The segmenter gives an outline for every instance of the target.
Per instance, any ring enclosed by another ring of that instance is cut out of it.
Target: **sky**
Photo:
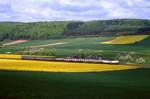
[[[104,20],[113,19],[135,18],[138,19],[150,19],[150,0],[0,0],[0,21],[9,21],[26,22],[45,21],[57,21],[76,20],[86,21],[95,20],[101,20],[106,19]]]

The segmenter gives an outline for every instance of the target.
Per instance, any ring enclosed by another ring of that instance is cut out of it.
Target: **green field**
[[[0,71],[0,99],[61,99],[113,99],[148,99],[150,96],[150,70],[148,69],[137,69],[135,70],[131,70],[106,72],[84,73],[57,73],[31,72],[25,72],[5,71]]]
[[[80,21],[54,21],[32,22],[0,22],[0,68],[0,99],[149,99],[150,97],[150,20],[142,19],[113,19],[111,20]],[[90,63],[82,64],[84,63],[51,62],[27,60],[23,60],[24,55],[28,55],[40,58],[42,57],[55,59],[56,58],[86,59],[92,60],[97,59],[102,59],[104,62],[113,60],[119,62],[119,64],[98,64]],[[46,6],[41,1],[41,5],[35,4],[35,8]],[[67,11],[75,10],[73,4],[66,3],[70,9],[72,5],[74,8]],[[120,66],[128,66],[122,70],[116,68],[124,68]],[[99,71],[110,69],[113,71],[105,71],[101,72]],[[88,10],[83,6],[81,5],[82,10]],[[59,5],[66,9],[65,5],[63,6],[61,2]],[[61,9],[56,9],[52,6],[53,10],[63,10]],[[89,69],[95,70],[95,72],[90,72]],[[57,0],[55,3],[56,4],[60,2]],[[10,8],[10,7],[6,5],[6,8]],[[140,37],[132,37],[139,35]],[[25,43],[17,43],[20,41]],[[120,43],[125,41],[127,43]],[[39,15],[45,14],[44,12]],[[5,7],[5,4],[1,6]],[[96,69],[93,69],[95,65]],[[143,36],[141,39],[141,34]],[[122,36],[121,38],[117,36]],[[113,6],[114,4],[109,6]],[[86,70],[86,72],[82,72]],[[31,71],[28,70],[35,70]]]
[[[71,38],[58,39],[40,40],[32,40],[28,42],[12,45],[2,47],[1,49],[0,47],[0,53],[5,53],[9,52],[17,54],[23,54],[28,55],[26,54],[35,55],[51,56],[58,57],[66,57],[79,56],[84,58],[85,57],[91,55],[98,55],[104,58],[109,59],[118,59],[118,55],[131,55],[134,61],[130,61],[126,60],[125,61],[121,61],[121,63],[134,63],[135,65],[136,61],[135,63],[136,58],[140,58],[140,57],[144,58],[146,62],[143,64],[150,64],[150,48],[148,44],[150,40],[150,37],[140,42],[134,44],[120,45],[112,45],[102,44],[100,43],[111,40],[115,37],[84,37],[77,38],[73,37]],[[58,43],[63,43],[65,44],[53,45],[47,45],[49,44],[55,44]],[[48,46],[41,46],[42,45],[46,45]],[[29,47],[34,47],[32,48],[27,48]],[[6,42],[7,41],[3,42],[6,43]]]
[[[105,59],[119,59],[120,56],[129,57],[129,59],[124,60],[120,60],[120,64],[136,64],[142,68],[137,69],[117,71],[101,72],[77,73],[57,73],[35,72],[28,72],[4,71],[0,70],[0,99],[148,99],[150,96],[150,68],[149,70],[150,64],[150,48],[149,44],[150,40],[150,37],[149,37],[142,41],[138,42],[134,44],[118,45],[110,45],[100,43],[111,40],[115,37],[82,37],[78,38],[72,37],[73,38],[67,38],[60,39],[38,40],[33,40],[24,43],[0,47],[0,53],[4,53],[11,52],[11,54],[37,55],[45,56],[62,57],[71,57],[75,55],[84,58],[91,55],[97,55]],[[145,59],[145,63],[137,63],[136,60],[140,58]],[[4,41],[3,44],[11,41]]]

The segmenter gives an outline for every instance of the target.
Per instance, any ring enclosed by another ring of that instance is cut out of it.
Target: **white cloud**
[[[140,14],[138,13],[143,14],[144,11],[148,11],[148,8],[147,10],[143,9],[142,9],[140,5],[146,6],[143,4],[147,4],[149,3],[144,0],[101,0],[101,5],[108,13],[109,14],[105,17],[110,18],[143,18],[139,15]],[[150,15],[147,17],[150,18]]]
[[[48,20],[46,21],[53,20],[89,20],[104,19],[123,18],[145,18],[150,19],[150,13],[149,15],[150,9],[150,1],[148,0],[0,0],[0,12],[1,18],[0,16],[0,21],[7,21],[5,20],[12,21],[43,21]]]

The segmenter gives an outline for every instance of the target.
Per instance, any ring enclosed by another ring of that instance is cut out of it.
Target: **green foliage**
[[[1,42],[0,43],[0,48],[3,46]]]
[[[7,39],[41,39],[56,38],[60,36],[62,32],[64,32],[66,28],[66,27],[69,22],[35,22],[31,23],[1,23],[0,26],[1,27],[0,30],[1,31],[0,34],[1,36],[0,40]]]
[[[140,34],[149,34],[150,30],[150,22],[149,20],[145,20],[131,19],[115,19],[117,20],[112,20],[96,21],[86,22],[83,24],[81,25],[80,23],[79,27],[74,29],[68,30],[65,32],[63,33],[66,35],[76,35],[74,36],[79,35],[97,35],[108,36],[119,35]]]
[[[93,21],[88,22],[72,21],[61,21],[43,22],[39,22],[25,23],[1,22],[0,25],[0,40],[11,39],[49,39],[60,38],[69,36],[94,35],[107,36],[120,35],[139,34],[149,34],[150,32],[150,20],[146,20],[130,19],[117,19],[115,20],[111,20]]]

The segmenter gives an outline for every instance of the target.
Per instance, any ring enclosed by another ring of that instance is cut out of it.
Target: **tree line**
[[[39,39],[49,39],[66,37],[71,36],[91,35],[108,36],[123,35],[142,34],[149,34],[150,32],[150,20],[131,19],[117,19],[113,20],[101,20],[85,22],[79,21],[61,21],[43,22],[32,22],[28,23],[16,22],[0,22],[0,40],[13,39],[32,39],[30,40]]]

